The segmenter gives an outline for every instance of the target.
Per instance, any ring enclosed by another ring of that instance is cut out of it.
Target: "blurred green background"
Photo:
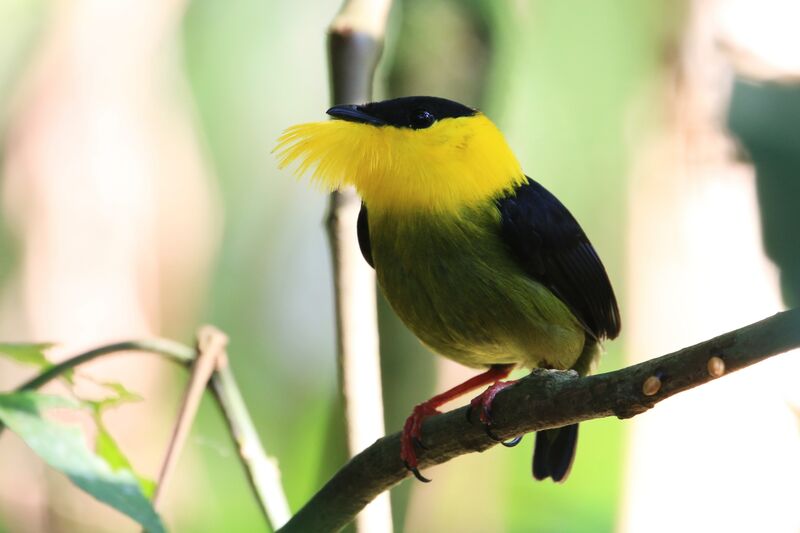
[[[329,255],[322,224],[327,198],[278,169],[270,151],[282,130],[292,124],[323,119],[328,100],[325,29],[339,7],[339,0],[217,2],[194,0],[183,15],[179,50],[189,89],[185,97],[197,116],[198,133],[217,181],[225,219],[224,231],[197,321],[213,322],[230,335],[231,362],[269,453],[278,459],[290,505],[296,511],[346,459],[336,379],[334,324]],[[581,221],[604,260],[621,302],[625,302],[625,233],[629,163],[639,141],[656,121],[653,87],[662,81],[665,56],[680,29],[684,3],[629,0],[403,0],[395,3],[376,86],[375,98],[427,93],[451,98],[481,108],[502,128],[526,171],[558,195]],[[434,468],[432,486],[406,481],[391,491],[396,530],[439,531],[491,524],[504,531],[613,531],[621,499],[624,423],[608,419],[583,424],[576,465],[566,486],[530,480],[531,437],[512,450],[499,449],[449,465],[446,473]],[[186,508],[170,511],[173,531],[262,531],[262,520],[218,413],[207,398],[189,444],[201,458],[181,464],[177,476],[198,479]],[[417,343],[381,301],[380,324],[387,431],[397,431],[413,406],[434,393],[436,359]],[[0,17],[0,125],[5,126],[16,81],[43,33],[50,3],[24,0],[1,0]],[[755,93],[743,85],[735,94],[744,111],[734,116],[742,131],[759,140],[758,114],[745,115]],[[8,276],[17,261],[14,242],[0,238],[0,275]],[[610,344],[601,369],[620,368],[622,342]],[[189,341],[193,329],[165,326],[164,336]],[[775,174],[764,180],[764,202],[770,197]],[[429,502],[415,512],[413,492]],[[797,273],[796,246],[788,259]],[[781,153],[789,158],[796,147],[788,147]],[[787,292],[797,288],[785,280]]]
[[[328,103],[324,31],[339,3],[265,5],[260,2],[241,2],[235,7],[212,2],[195,2],[190,8],[185,24],[187,68],[226,199],[227,224],[209,319],[231,334],[238,371],[270,449],[279,458],[291,506],[296,509],[345,459],[336,401],[329,265],[322,224],[326,198],[276,171],[268,153],[281,129],[294,123],[320,119]],[[568,2],[476,2],[414,0],[397,3],[393,11],[384,58],[376,85],[376,98],[435,93],[482,108],[500,125],[525,168],[566,202],[588,229],[622,295],[623,237],[627,146],[624,129],[625,110],[645,82],[657,73],[659,51],[673,13],[667,4],[612,0],[581,2],[580,9]],[[513,450],[496,450],[481,458],[497,475],[449,479],[433,471],[434,485],[446,485],[451,496],[420,522],[432,531],[453,528],[452,514],[460,514],[458,524],[471,524],[468,511],[458,500],[464,482],[475,491],[496,493],[486,501],[505,508],[474,509],[473,513],[501,517],[507,531],[611,531],[618,505],[622,452],[621,423],[605,420],[584,425],[577,461],[568,485],[536,484],[530,480],[530,440]],[[414,405],[434,393],[434,361],[382,304],[381,335],[387,430],[397,430]],[[392,491],[395,525],[402,532],[409,490],[428,492],[428,486],[406,482]],[[244,531],[258,524],[254,505],[248,514],[235,513]],[[603,364],[612,369],[622,363],[613,346]],[[231,486],[220,471],[208,475],[222,486]],[[221,519],[197,515],[199,525]],[[243,491],[239,504],[252,499]]]

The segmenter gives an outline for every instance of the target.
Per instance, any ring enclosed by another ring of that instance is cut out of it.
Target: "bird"
[[[375,270],[378,283],[390,306],[414,335],[434,352],[466,366],[484,370],[467,381],[416,406],[402,428],[400,459],[420,481],[430,481],[420,473],[417,447],[423,446],[422,422],[439,413],[439,406],[474,389],[489,386],[469,403],[493,439],[490,408],[496,394],[515,381],[503,381],[514,368],[573,370],[583,377],[593,371],[603,350],[603,340],[617,338],[621,327],[620,311],[606,269],[586,234],[569,210],[544,186],[527,176],[499,128],[482,111],[448,99],[431,96],[410,96],[355,105],[335,105],[326,111],[332,120],[295,125],[285,130],[275,147],[280,169],[296,162],[296,175],[310,173],[312,182],[332,191],[352,184],[363,202],[357,219],[357,237],[364,260]],[[537,432],[531,473],[536,480],[565,481],[573,463],[578,433],[578,424]]]

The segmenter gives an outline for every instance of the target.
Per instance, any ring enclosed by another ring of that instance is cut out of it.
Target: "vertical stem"
[[[153,506],[158,509],[161,505],[168,480],[170,479],[187,438],[199,407],[203,394],[220,358],[224,356],[228,340],[226,336],[214,328],[206,325],[198,331],[198,355],[192,365],[190,377],[167,450],[160,471],[153,499]]]
[[[217,369],[211,379],[211,388],[224,415],[225,420],[236,445],[250,483],[257,496],[257,500],[265,518],[273,531],[283,526],[291,517],[288,503],[282,488],[280,472],[276,460],[266,454],[257,431],[250,416],[230,368],[226,358],[219,362]]]
[[[331,194],[327,222],[327,228],[333,257],[338,343],[338,360],[347,427],[349,455],[353,456],[384,435],[384,425],[377,324],[375,274],[361,257],[356,236],[356,223],[360,202],[354,190],[347,189]],[[371,100],[373,76],[382,51],[383,38],[391,0],[346,0],[331,24],[328,38],[332,99],[332,104],[361,103]],[[356,520],[358,530],[372,532],[392,532],[391,511],[388,494],[384,494],[362,512]]]

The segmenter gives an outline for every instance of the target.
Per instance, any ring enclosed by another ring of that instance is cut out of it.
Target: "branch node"
[[[707,367],[708,373],[711,377],[716,378],[723,376],[726,370],[724,361],[721,357],[717,356],[713,356],[708,360]]]
[[[655,375],[652,375],[645,380],[642,387],[642,393],[646,396],[653,396],[658,393],[661,388],[662,383],[661,378]]]
[[[204,325],[197,329],[196,339],[199,351],[210,351],[212,347],[224,350],[227,346],[229,339],[226,334],[214,326],[210,325]]]

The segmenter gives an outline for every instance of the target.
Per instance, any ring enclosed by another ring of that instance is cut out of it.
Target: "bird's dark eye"
[[[412,113],[410,119],[410,124],[413,129],[422,129],[430,127],[434,123],[436,119],[433,114],[426,110],[419,109]]]

